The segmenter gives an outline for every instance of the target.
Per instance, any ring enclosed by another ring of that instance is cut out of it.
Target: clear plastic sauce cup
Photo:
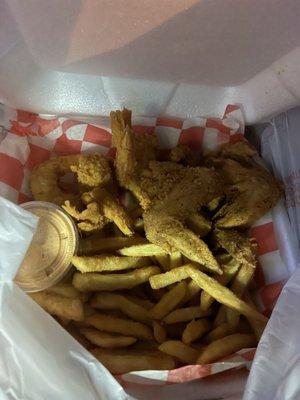
[[[51,203],[39,201],[30,201],[20,206],[39,217],[38,226],[28,250],[15,278],[15,283],[25,291],[30,292],[38,291],[46,289],[59,282],[68,272],[72,266],[71,261],[74,254],[76,254],[78,247],[78,234],[76,226],[71,218],[63,209],[56,205]]]

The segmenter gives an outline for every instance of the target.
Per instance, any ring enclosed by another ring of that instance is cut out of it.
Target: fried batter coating
[[[257,152],[244,142],[226,144],[218,152],[212,153],[204,159],[209,168],[199,167],[189,167],[169,161],[163,162],[156,161],[156,144],[144,135],[140,136],[133,132],[130,121],[131,115],[128,110],[111,113],[112,124],[113,142],[117,149],[115,164],[120,185],[129,190],[135,195],[144,211],[144,228],[148,240],[163,247],[168,252],[179,251],[191,260],[201,263],[212,270],[221,273],[220,267],[207,246],[197,235],[204,235],[210,230],[210,224],[204,224],[199,219],[198,214],[203,206],[215,214],[214,218],[217,228],[248,227],[276,204],[281,192],[275,178],[251,159]],[[177,161],[184,160],[184,149],[177,148],[171,152],[170,158]],[[223,199],[227,202],[216,212],[221,203]],[[137,137],[143,137],[143,141],[138,142]]]
[[[97,203],[101,214],[109,221],[113,221],[116,225],[125,235],[130,236],[134,233],[132,227],[133,223],[130,217],[125,210],[112,194],[110,193],[104,188],[97,187],[89,192],[82,194],[81,198],[84,204],[90,205],[88,204],[95,202]]]
[[[78,182],[84,185],[92,187],[102,186],[106,184],[110,181],[111,177],[111,170],[108,162],[105,157],[98,154],[91,155],[85,156],[80,156],[77,164],[71,166],[71,171],[77,175]]]
[[[125,109],[122,111],[111,112],[112,140],[117,152],[115,162],[116,173],[120,186],[129,190],[135,195],[143,208],[146,208],[149,202],[148,196],[143,191],[139,183],[139,171],[144,167],[148,166],[149,162],[156,159],[157,147],[157,139],[155,135],[143,134],[135,134],[131,126],[131,111]]]
[[[197,212],[200,208],[222,193],[222,185],[217,173],[207,168],[201,167],[187,169],[185,175],[182,180],[179,180],[167,197],[157,202],[144,213],[144,222],[146,235],[149,241],[158,244],[168,252],[177,250],[191,260],[202,264],[213,271],[218,273],[222,273],[217,261],[213,256],[207,245],[193,232],[186,228],[185,224],[193,212]]]
[[[192,166],[190,167],[198,166],[200,163],[200,159],[188,146],[184,145],[179,145],[171,149],[170,153],[168,158],[170,162],[180,163],[186,166]]]
[[[250,159],[242,163],[231,159],[221,159],[214,163],[215,167],[228,185],[227,197],[228,199],[227,203],[215,214],[216,226],[220,228],[249,227],[257,220],[275,206],[282,193],[278,183],[274,177],[265,169]]]
[[[216,229],[214,232],[214,237],[220,246],[228,252],[234,259],[243,264],[248,264],[255,268],[256,263],[256,259],[253,244],[251,238],[245,236],[244,234],[240,233],[233,229],[222,230]]]
[[[229,143],[222,146],[219,153],[219,156],[225,158],[230,158],[238,160],[240,159],[252,157],[256,155],[257,155],[257,151],[253,148],[246,142],[242,141],[238,141],[240,142],[233,143]]]
[[[86,209],[80,212],[75,206],[71,205],[70,201],[66,201],[62,208],[71,216],[76,220],[79,221],[77,225],[79,229],[85,232],[91,232],[102,229],[109,221],[101,212],[101,210],[99,206],[96,202],[92,202],[87,205]]]
[[[50,159],[36,166],[32,172],[30,179],[30,187],[35,200],[46,201],[61,205],[67,200],[76,205],[80,204],[80,200],[78,195],[74,193],[65,193],[59,186],[59,179],[66,174],[72,171],[76,173],[79,183],[83,183],[91,187],[106,184],[111,177],[111,171],[108,163],[104,156],[97,154],[92,156],[77,155],[63,156]]]

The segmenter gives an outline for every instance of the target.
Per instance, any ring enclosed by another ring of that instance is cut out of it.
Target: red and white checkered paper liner
[[[8,130],[0,135],[0,194],[10,200],[19,204],[31,199],[31,194],[29,188],[29,177],[33,167],[53,156],[82,153],[99,152],[112,155],[110,126],[108,117],[99,117],[95,123],[89,123],[63,117],[43,116],[28,112],[5,108],[2,123]],[[204,149],[215,149],[225,143],[244,140],[244,121],[240,108],[233,105],[228,105],[222,119],[216,118],[195,118],[183,120],[169,118],[133,117],[133,127],[136,132],[141,133],[146,132],[150,134],[155,131],[158,136],[161,149],[171,148],[178,144],[185,144],[200,152]],[[281,291],[284,282],[288,277],[288,272],[280,256],[274,233],[272,214],[268,213],[252,227],[252,235],[256,238],[258,245],[259,261],[255,277],[255,284],[253,288],[257,302],[261,310],[265,315],[269,315]],[[254,355],[256,349],[245,349],[219,362],[207,365],[192,365],[169,371],[145,371],[130,373],[118,377],[123,384],[160,385],[189,381],[200,378],[233,368],[249,366]]]

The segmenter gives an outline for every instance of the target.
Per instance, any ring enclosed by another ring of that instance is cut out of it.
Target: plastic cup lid
[[[78,246],[78,233],[75,224],[65,211],[55,204],[39,201],[31,201],[20,206],[39,217],[38,225],[29,248],[15,278],[15,283],[25,291],[29,292],[38,291],[46,289],[60,281],[65,274],[71,269],[71,260],[74,254],[76,254]]]

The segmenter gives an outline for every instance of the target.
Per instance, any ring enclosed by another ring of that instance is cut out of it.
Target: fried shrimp
[[[48,160],[33,169],[30,179],[30,187],[35,200],[48,201],[60,205],[64,204],[68,200],[73,204],[77,205],[80,204],[80,199],[78,193],[65,193],[59,186],[59,179],[66,174],[73,171],[76,175],[79,183],[91,188],[104,185],[111,179],[111,172],[109,164],[105,157],[99,154],[93,155],[78,155],[62,156]]]
[[[77,221],[77,225],[80,230],[86,232],[91,232],[102,229],[109,221],[101,212],[99,205],[95,202],[89,203],[83,211],[79,211],[76,207],[69,202],[71,201],[66,201],[62,208],[71,216]]]
[[[83,203],[89,205],[94,203],[95,201],[98,205],[100,212],[107,221],[113,221],[115,224],[125,235],[130,236],[133,234],[132,226],[132,222],[130,217],[125,210],[112,194],[110,193],[104,188],[97,187],[89,192],[85,193],[81,196]]]

